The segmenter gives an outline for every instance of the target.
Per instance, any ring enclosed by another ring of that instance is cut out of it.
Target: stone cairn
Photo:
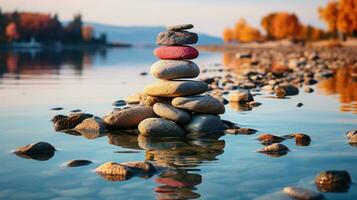
[[[185,24],[167,27],[167,30],[158,34],[156,42],[160,46],[155,49],[153,54],[161,59],[153,64],[150,71],[153,76],[159,80],[145,87],[143,93],[138,94],[127,98],[127,103],[140,102],[141,105],[132,107],[114,112],[104,117],[104,122],[114,128],[130,128],[137,127],[141,136],[152,137],[187,137],[192,138],[210,135],[221,132],[225,130],[225,126],[218,115],[225,112],[224,104],[219,100],[209,95],[203,95],[209,88],[205,82],[191,79],[198,77],[200,71],[199,67],[190,60],[198,57],[199,53],[197,49],[188,45],[197,43],[198,39],[198,34],[186,30],[193,28],[193,24]]]

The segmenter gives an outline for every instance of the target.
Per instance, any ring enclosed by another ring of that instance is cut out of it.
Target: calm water
[[[349,145],[344,135],[346,131],[357,128],[356,101],[356,90],[348,91],[337,80],[327,80],[314,87],[315,92],[311,94],[303,93],[289,99],[276,99],[268,98],[269,94],[262,94],[254,98],[263,105],[250,111],[240,111],[228,104],[226,113],[221,117],[235,122],[242,126],[260,130],[256,135],[226,135],[216,140],[184,141],[172,141],[164,143],[157,141],[137,140],[136,136],[111,134],[102,137],[90,138],[55,132],[50,121],[51,117],[56,114],[69,114],[70,110],[78,109],[101,117],[113,109],[112,103],[138,91],[154,79],[150,76],[140,76],[140,72],[148,72],[151,64],[156,60],[149,49],[114,49],[103,51],[30,52],[0,53],[0,169],[0,199],[75,199],[79,198],[92,199],[189,199],[193,198],[210,199],[270,199],[285,198],[278,192],[286,186],[301,186],[316,190],[312,180],[322,170],[348,170],[354,183],[346,193],[324,193],[330,199],[357,199],[357,148]],[[126,181],[107,181],[92,171],[106,161],[124,162],[129,161],[141,161],[145,159],[176,168],[168,172],[148,177],[135,177]],[[254,138],[265,132],[281,135],[296,132],[308,133],[312,138],[310,146],[296,146],[293,140],[283,142],[293,151],[284,156],[276,158],[254,152],[263,146]],[[14,148],[38,141],[47,141],[58,149],[53,157],[46,161],[40,161],[21,158],[10,153]],[[214,64],[224,62],[223,55],[218,53],[203,53],[196,61],[203,69],[218,68]],[[91,165],[74,168],[63,167],[63,163],[73,159],[87,159],[95,162]],[[51,111],[52,107],[64,107],[59,111]],[[300,108],[296,107],[297,102],[301,102],[305,105]]]

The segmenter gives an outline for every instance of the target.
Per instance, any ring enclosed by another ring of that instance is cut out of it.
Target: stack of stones
[[[208,90],[208,86],[205,82],[196,80],[189,80],[197,77],[200,73],[200,69],[195,63],[189,60],[197,58],[199,54],[198,50],[193,47],[187,45],[197,43],[198,39],[197,34],[186,30],[193,28],[193,24],[185,24],[183,25],[171,26],[165,31],[158,34],[156,43],[161,46],[154,50],[154,55],[161,59],[153,64],[150,71],[153,76],[159,80],[149,85],[144,88],[144,94],[148,96],[156,98],[160,100],[152,106],[156,117],[145,118],[138,126],[139,131],[141,136],[160,137],[194,137],[211,134],[224,131],[225,127],[218,115],[225,113],[225,107],[219,100],[211,96],[201,94]]]

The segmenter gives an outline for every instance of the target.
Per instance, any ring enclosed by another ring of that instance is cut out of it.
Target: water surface
[[[357,128],[356,104],[356,83],[343,85],[344,81],[343,70],[335,79],[325,80],[315,87],[315,93],[303,93],[288,99],[278,99],[268,98],[270,94],[255,95],[255,100],[263,104],[249,111],[241,111],[233,105],[226,105],[226,113],[220,117],[237,123],[241,126],[260,130],[256,135],[226,135],[218,139],[193,141],[172,141],[168,142],[137,140],[137,136],[112,134],[96,138],[71,135],[54,131],[50,118],[56,114],[69,114],[71,110],[76,109],[99,116],[109,113],[114,108],[111,103],[139,91],[147,84],[154,80],[150,75],[141,77],[140,72],[148,72],[151,64],[156,61],[150,48],[131,48],[88,51],[68,50],[64,52],[48,51],[2,52],[0,58],[0,162],[0,199],[74,199],[78,198],[93,199],[191,199],[195,198],[208,199],[242,199],[267,198],[287,186],[302,186],[317,191],[313,182],[315,176],[322,170],[348,170],[354,183],[346,193],[323,193],[330,199],[356,199],[357,163],[357,148],[348,144],[344,134],[348,130]],[[110,161],[121,162],[150,160],[176,169],[149,177],[137,177],[124,181],[108,181],[92,171],[102,163]],[[309,146],[296,146],[293,140],[283,142],[293,151],[282,157],[271,157],[254,152],[263,146],[255,139],[260,133],[271,133],[282,135],[301,131],[311,136],[313,140]],[[46,141],[55,146],[58,150],[53,157],[46,161],[40,161],[22,158],[10,153],[14,148],[38,141]],[[196,61],[202,69],[218,69],[223,57],[221,53],[202,53]],[[74,168],[66,168],[62,164],[71,159],[87,159],[95,162],[91,165]],[[150,145],[151,150],[142,150],[142,145]],[[49,109],[63,106],[63,110],[55,111]],[[298,102],[305,104],[301,108],[295,107]],[[206,73],[202,77],[211,75]]]

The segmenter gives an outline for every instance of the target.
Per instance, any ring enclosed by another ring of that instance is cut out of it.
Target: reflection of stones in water
[[[141,149],[138,144],[138,137],[137,135],[133,135],[124,133],[122,133],[113,132],[108,134],[108,143],[113,145],[118,146],[125,148],[137,150],[141,150]]]
[[[343,171],[332,170],[328,171],[324,171],[318,174],[315,178],[315,183],[318,190],[322,192],[347,192],[350,186],[351,182],[352,182],[351,177],[347,171]]]
[[[157,195],[157,199],[195,199],[200,197],[200,194],[193,191],[197,189],[194,187],[202,182],[202,176],[198,174],[189,173],[186,171],[175,171],[171,170],[163,173],[159,175],[159,177],[155,179],[156,182],[163,185],[158,186],[154,189]]]
[[[144,137],[138,137],[140,147],[146,150],[146,159],[155,161],[159,164],[165,166],[177,168],[184,167],[196,167],[204,161],[209,161],[216,160],[216,157],[224,152],[225,143],[224,140],[212,139],[197,139],[192,141],[188,141],[180,139],[173,139],[169,141],[165,140],[155,139]]]
[[[251,108],[248,104],[242,104],[238,102],[230,102],[229,104],[232,109],[236,111],[248,111],[252,110],[252,106]]]
[[[339,94],[339,100],[341,104],[340,109],[343,112],[351,112],[357,115],[357,81],[356,76],[357,72],[357,68],[352,66],[347,67],[341,67],[336,69],[335,76],[329,78],[325,78],[320,80],[317,86],[319,90],[323,92],[323,94],[328,95]]]

